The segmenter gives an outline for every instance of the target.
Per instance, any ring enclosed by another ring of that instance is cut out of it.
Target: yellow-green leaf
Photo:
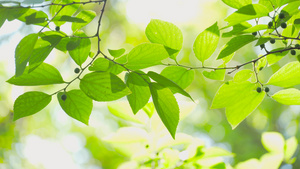
[[[291,87],[300,84],[300,64],[298,61],[294,61],[287,64],[282,67],[276,72],[271,76],[267,84],[282,87]]]
[[[281,90],[276,93],[273,95],[272,96],[273,99],[282,104],[289,105],[300,105],[300,90],[294,88],[291,88],[287,89]]]
[[[193,50],[195,54],[195,55],[202,63],[210,57],[216,49],[219,41],[220,35],[219,29],[217,23],[217,22],[199,34],[196,39],[193,46]]]

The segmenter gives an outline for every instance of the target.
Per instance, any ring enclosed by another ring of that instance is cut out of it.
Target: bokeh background
[[[27,25],[16,20],[11,22],[6,21],[0,29],[0,148],[0,169],[19,169],[23,168],[30,169],[82,169],[114,169],[131,158],[129,154],[119,149],[112,143],[108,141],[111,135],[123,127],[135,127],[150,130],[144,111],[139,113],[136,117],[132,115],[125,98],[108,104],[104,103],[94,102],[94,107],[90,118],[89,127],[71,118],[62,111],[55,97],[46,108],[37,114],[12,122],[12,112],[14,100],[24,92],[34,90],[53,93],[63,86],[23,87],[13,86],[5,82],[14,75],[14,50],[17,44],[26,34],[39,31],[40,27]],[[224,109],[211,110],[210,106],[217,90],[223,82],[210,80],[204,77],[201,70],[197,70],[192,84],[186,90],[194,97],[195,103],[176,95],[179,101],[183,117],[178,126],[178,131],[190,135],[203,141],[207,147],[214,146],[220,147],[236,154],[234,157],[225,158],[225,161],[233,166],[239,162],[252,158],[258,158],[266,152],[261,143],[261,134],[266,131],[278,131],[286,138],[294,136],[300,139],[299,127],[300,111],[300,106],[284,106],[267,97],[257,109],[233,131],[226,120]],[[234,11],[218,0],[109,0],[103,17],[101,29],[101,47],[103,52],[108,54],[107,49],[114,49],[125,48],[127,52],[138,44],[148,41],[144,33],[145,28],[151,19],[159,19],[174,23],[182,30],[184,38],[184,46],[178,57],[179,63],[187,65],[196,66],[200,65],[193,53],[192,48],[193,43],[199,33],[217,21],[220,28],[226,25],[224,18]],[[76,65],[67,54],[54,50],[45,61],[54,65],[62,74],[65,80],[71,80],[75,75],[73,71]],[[252,44],[239,50],[229,64],[233,66],[253,59],[264,52]],[[277,70],[288,61],[296,59],[288,55],[277,64],[264,70],[259,76],[264,83],[272,73]],[[206,62],[207,66],[219,66],[222,62],[215,60],[219,50],[230,38],[222,38],[218,48],[211,59]],[[84,30],[87,35],[93,35],[97,26],[97,16]],[[117,116],[112,110],[120,107],[129,115],[129,121]],[[94,10],[98,15],[102,5],[86,5],[82,8]],[[70,24],[65,24],[60,29],[67,33],[71,33]],[[300,168],[300,157],[293,166],[293,168]],[[164,66],[159,66],[150,69],[160,72]],[[225,80],[230,80],[233,75],[226,75]],[[278,89],[271,86],[271,94]],[[284,165],[283,168],[292,168],[291,165]],[[42,9],[48,14],[48,8]],[[78,84],[75,84],[71,87],[76,88]],[[93,45],[96,47],[96,40]]]

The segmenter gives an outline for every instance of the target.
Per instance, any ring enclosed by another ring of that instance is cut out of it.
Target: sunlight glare
[[[198,17],[201,12],[201,0],[163,0],[165,1],[157,0],[150,0],[152,1],[144,0],[128,0],[127,7],[126,5],[127,16],[131,23],[132,22],[137,23],[144,24],[148,23],[150,19],[154,18],[159,19],[166,20],[173,23],[185,23],[190,22]]]

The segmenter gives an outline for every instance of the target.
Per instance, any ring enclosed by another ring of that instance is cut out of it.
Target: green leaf
[[[134,70],[142,69],[145,68],[160,64],[162,62],[160,61],[169,57],[169,56],[166,50],[163,45],[158,44],[144,43],[142,44],[141,44],[132,49],[129,53],[127,59],[128,60],[125,66],[129,69]]]
[[[294,86],[300,84],[300,63],[297,61],[293,61],[295,62],[291,62],[282,67],[276,72],[271,76],[267,84],[282,87],[289,87]]]
[[[122,80],[117,76],[111,73],[107,72],[94,72],[92,73],[86,74],[80,81],[80,88],[85,94],[91,98],[96,101],[111,101],[119,99],[129,94],[131,94],[131,92],[126,86]]]
[[[67,45],[67,49],[68,49],[70,55],[77,65],[81,66],[86,60],[88,58],[91,48],[91,42],[89,38],[82,38],[72,37],[70,41]],[[81,37],[87,37],[83,31],[77,31],[74,35]]]
[[[10,21],[11,21],[20,17],[26,13],[29,9],[30,8],[19,8],[9,7],[5,7],[5,15],[7,20]]]
[[[286,162],[289,162],[293,156],[296,151],[298,146],[298,142],[295,136],[293,137],[292,137],[287,140],[286,141],[284,149],[284,155],[285,153],[284,157]]]
[[[243,22],[235,25],[234,24],[232,30],[228,32],[223,33],[222,36],[223,37],[230,37],[234,35],[237,35],[243,33],[243,30],[247,30],[247,29],[252,27],[252,25],[247,22]]]
[[[216,59],[220,59],[228,56],[235,52],[242,47],[253,41],[257,39],[257,38],[252,35],[242,35],[233,38],[224,46],[219,54],[218,58]]]
[[[145,33],[150,42],[164,45],[169,53],[172,59],[176,59],[177,53],[181,50],[183,42],[183,36],[181,30],[175,25],[169,22],[164,21],[156,19],[152,19],[146,28]]]
[[[71,16],[76,12],[79,7],[79,5],[77,4],[72,4],[74,2],[71,0],[54,0],[53,3],[58,4],[71,4],[73,5],[60,6],[62,5],[51,5],[50,8],[50,14],[54,17],[60,18],[62,16]],[[64,21],[54,21],[55,25],[60,26],[64,24],[66,22]]]
[[[268,25],[256,25],[252,27],[244,30],[241,32],[246,33],[250,33],[257,32],[261,30],[265,30],[268,29]]]
[[[108,51],[112,57],[113,56],[115,58],[117,58],[121,56],[123,53],[124,55],[125,49],[124,48],[120,48],[122,49],[114,50],[108,49]]]
[[[94,11],[88,10],[82,10],[84,11],[80,11],[76,16],[76,18],[80,18],[85,22],[83,23],[75,23],[77,22],[72,23],[72,31],[75,32],[80,29],[87,25],[89,23],[95,18],[96,14]]]
[[[29,60],[29,72],[30,72],[36,69],[39,65],[43,63],[44,61],[49,55],[55,46],[59,43],[62,38],[61,34],[58,33],[54,31],[51,31],[47,32],[43,32],[42,36],[41,34],[41,39],[38,39],[34,47],[34,49],[32,53],[32,55]]]
[[[23,74],[24,71],[29,60],[31,56],[35,45],[38,39],[38,34],[32,33],[34,34],[30,34],[25,37],[20,41],[15,50],[15,63],[16,69],[15,76],[17,77]]]
[[[118,74],[125,70],[126,69],[122,67],[122,66],[115,63],[107,59],[103,58],[98,58],[98,60],[97,58],[89,68],[90,71],[105,71],[110,72],[114,74]]]
[[[260,4],[266,7],[270,10],[272,10],[270,11],[274,10],[275,7],[275,10],[278,6],[277,0],[259,0],[259,4]]]
[[[291,2],[297,1],[299,0],[259,0],[259,4],[266,6],[269,10],[274,10],[275,7],[275,9],[277,8]]]
[[[280,19],[278,19],[278,14],[275,19],[278,22],[276,23],[277,29],[281,24],[281,23],[289,21],[292,16],[298,13],[299,13],[299,9],[298,8],[300,5],[300,1],[298,0],[294,2],[292,2],[288,4],[283,8],[281,9],[280,13],[284,13],[285,17],[286,18]],[[285,32],[284,30],[283,32]],[[267,33],[269,33],[268,31]]]
[[[219,29],[217,23],[217,22],[199,34],[196,39],[193,46],[193,49],[196,56],[202,63],[212,55],[216,49],[219,41],[220,35]]]
[[[252,0],[222,0],[225,4],[233,8],[239,9],[240,8],[244,6],[252,3]]]
[[[270,37],[260,37],[255,45],[256,46],[258,46],[267,42],[271,40],[269,39],[273,39]]]
[[[162,70],[161,75],[171,80],[177,84],[183,89],[184,89],[190,85],[193,82],[194,78],[195,71],[193,70],[187,70],[186,68],[175,66],[169,66]]]
[[[14,107],[14,115],[13,120],[16,120],[36,113],[40,111],[44,108],[51,102],[52,98],[52,96],[42,92],[32,91],[31,92],[27,92],[21,95],[15,100]]]
[[[245,6],[244,6],[240,8],[235,12],[226,18],[225,21],[226,21],[230,24],[227,26],[232,26],[240,23],[246,21],[257,18],[259,18],[264,16],[268,16],[268,13],[273,10],[268,10],[265,6],[258,4],[250,4]]]
[[[272,54],[267,55],[267,58],[268,66],[270,66],[276,63],[280,60],[286,55],[288,54],[288,51],[283,51],[285,52],[270,53]],[[271,50],[271,52],[279,51],[285,48],[279,48]]]
[[[285,141],[283,137],[280,133],[274,132],[265,132],[262,134],[262,138],[261,141],[265,149],[269,151],[269,152],[278,153],[283,153],[284,151],[284,149]]]
[[[65,38],[62,38],[60,42],[55,46],[55,48],[65,53],[67,52],[67,46],[71,39],[72,38],[67,37],[63,37]]]
[[[175,139],[175,135],[177,126],[179,122],[179,107],[177,102],[171,91],[171,90],[156,83],[152,83],[149,85],[154,105],[160,118],[170,133],[173,138]]]
[[[85,95],[82,91],[77,89],[78,90],[73,90],[66,92],[60,92],[57,94],[57,98],[62,109],[71,117],[87,125],[88,125],[89,118],[92,111],[93,106],[93,102],[92,99]],[[61,97],[63,94],[67,96],[66,99],[67,100],[62,100]]]
[[[155,108],[153,102],[150,102],[146,104],[142,109],[148,116],[150,118],[151,118],[155,110]]]
[[[68,22],[77,23],[82,23],[80,24],[85,23],[87,22],[82,19],[77,17],[67,16],[69,15],[64,15],[62,16],[58,16],[53,19],[53,21],[59,21]]]
[[[222,64],[225,64],[231,61],[233,57],[235,54],[235,52],[223,58],[222,59],[224,63]]]
[[[47,24],[48,16],[47,14],[42,11],[38,11],[34,9],[28,9],[26,13],[18,18],[17,19],[21,21],[26,23],[28,26],[28,24],[32,24],[36,25],[45,26]]]
[[[136,72],[132,72],[128,74],[127,73],[127,78],[126,83],[128,87],[131,91],[132,93],[129,95],[127,95],[127,99],[134,114],[135,114],[147,104],[149,100],[151,95],[150,92],[148,85],[148,84],[150,81],[150,79],[146,76],[142,76],[143,72],[139,72],[139,74],[135,73]]]
[[[213,109],[226,107],[226,116],[228,121],[231,125],[233,129],[249,115],[255,110],[262,101],[265,95],[265,92],[258,93],[255,89],[259,86],[256,84],[251,83],[248,81],[243,81],[245,82],[238,83],[232,82],[228,82],[222,85],[219,89],[213,100],[211,108]]]
[[[252,70],[246,69],[244,70],[242,70],[236,73],[233,80],[235,82],[240,82],[247,81],[250,77],[254,75],[254,72]]]
[[[216,69],[218,70],[213,70],[209,72],[207,71],[203,71],[203,75],[207,78],[214,80],[219,80],[223,81],[225,77],[225,75],[226,69]],[[220,67],[219,65],[219,68],[224,67],[222,64]]]
[[[33,71],[29,73],[28,74],[29,68],[30,67],[27,67],[22,75],[17,77],[14,76],[7,81],[8,83],[20,86],[30,86],[43,85],[56,84],[65,83],[59,71],[54,67],[46,63],[43,63]]]
[[[174,93],[179,93],[185,96],[191,98],[189,99],[193,100],[191,96],[185,91],[177,84],[171,80],[155,72],[151,71],[150,70],[147,74],[150,78],[157,82],[158,84],[162,86],[167,87]]]
[[[281,90],[276,93],[272,96],[273,99],[282,104],[289,105],[300,105],[300,91],[298,89],[292,88],[287,89]]]
[[[5,17],[6,13],[6,9],[2,7],[4,6],[0,5],[1,9],[0,7],[0,17],[1,15],[0,20],[0,29],[6,20],[6,15]]]
[[[92,64],[89,68],[90,71],[107,71],[109,67],[110,61],[108,59],[102,58],[97,58]]]
[[[288,3],[294,2],[298,1],[297,2],[300,0],[277,0],[280,7],[281,6],[282,6]]]
[[[52,46],[56,46],[60,41],[61,39],[66,37],[67,35],[62,32],[52,31],[45,31],[47,32],[43,32],[39,34],[42,39],[49,42]]]
[[[257,63],[256,61],[256,67],[258,72],[263,70],[264,67],[266,67],[267,61],[266,57],[262,57],[264,58],[259,59]],[[260,54],[259,57],[261,57]]]

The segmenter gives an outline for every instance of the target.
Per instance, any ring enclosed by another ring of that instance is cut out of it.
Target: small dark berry
[[[149,148],[149,147],[148,143],[145,147],[145,148]]]
[[[269,29],[270,28],[273,26],[273,22],[269,22],[268,25]]]
[[[260,47],[263,48],[266,46],[263,44],[261,44]]]
[[[272,44],[274,44],[276,42],[275,39],[271,39],[270,42]]]
[[[259,70],[260,71],[265,67],[260,67]]]
[[[261,87],[257,87],[256,91],[259,93],[262,91]]]
[[[295,50],[291,50],[291,55],[296,55],[296,51]]]
[[[253,32],[252,35],[255,36],[257,35],[257,32]]]
[[[288,27],[287,26],[287,25],[284,21],[282,24],[281,22],[281,27],[284,28]]]
[[[56,26],[55,29],[56,31],[60,31],[60,27],[58,26]]]
[[[64,102],[67,98],[67,97],[64,93],[61,97],[61,98]]]
[[[75,68],[74,71],[77,75],[80,71],[80,69],[79,68]]]
[[[300,48],[300,44],[296,44],[295,47],[296,48],[300,49],[298,48]]]
[[[266,86],[264,90],[266,91],[264,92],[269,92],[271,90],[267,87]]]
[[[285,17],[284,13],[280,13],[279,16],[280,19],[286,18]]]

